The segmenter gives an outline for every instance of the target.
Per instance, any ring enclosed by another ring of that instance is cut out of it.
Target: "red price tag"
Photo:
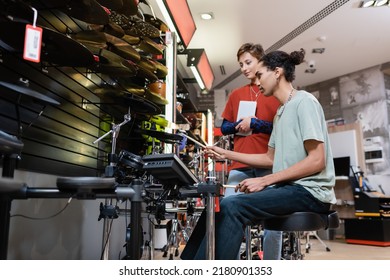
[[[38,63],[40,62],[41,49],[42,41],[42,28],[39,27],[35,27],[27,23],[25,33],[23,59]]]

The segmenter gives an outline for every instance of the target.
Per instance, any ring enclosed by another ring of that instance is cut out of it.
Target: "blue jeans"
[[[267,188],[262,191],[240,196],[230,196],[222,200],[220,204],[220,212],[215,214],[215,225],[216,229],[215,236],[215,259],[220,260],[233,260],[237,258],[246,225],[260,224],[262,220],[268,217],[290,214],[294,212],[303,211],[326,213],[330,207],[330,203],[323,203],[317,199],[300,185],[284,185],[280,184],[271,188]],[[181,255],[181,259],[206,259],[205,221],[205,214],[202,219],[199,220],[188,242]]]
[[[263,243],[263,260],[281,260],[282,240],[283,231],[278,231],[264,230]],[[271,173],[271,169],[262,169],[248,168],[244,169],[230,170],[227,185],[236,185],[245,179],[259,177],[267,175]],[[227,188],[225,191],[225,197],[232,195],[243,194],[237,192],[232,188]]]

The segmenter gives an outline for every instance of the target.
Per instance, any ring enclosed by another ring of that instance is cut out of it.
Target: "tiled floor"
[[[302,239],[302,250],[305,254],[304,259],[307,260],[390,260],[390,247],[371,246],[351,244],[346,243],[344,239],[327,240],[323,240],[327,246],[331,250],[327,252],[326,248],[314,237],[311,237],[310,240],[311,245],[308,253],[305,252],[305,239]],[[154,257],[155,260],[164,259],[169,260],[169,254],[165,257],[163,257],[163,253],[159,250],[155,250]],[[181,252],[183,246],[178,251]],[[174,256],[174,259],[179,259],[179,258]]]

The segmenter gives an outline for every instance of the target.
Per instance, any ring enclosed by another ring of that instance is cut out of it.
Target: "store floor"
[[[305,253],[304,260],[390,260],[390,247],[371,246],[351,244],[346,243],[344,239],[327,240],[323,240],[330,250],[331,251],[327,251],[325,247],[314,237],[310,238],[311,247],[309,253]],[[163,252],[160,250],[155,250],[154,257],[155,260],[169,260],[169,254],[165,257],[163,257]],[[306,240],[302,238],[302,252],[305,252],[305,244]],[[179,257],[175,257],[173,252],[173,259],[179,259]],[[183,248],[182,245],[179,249],[180,253]]]
[[[329,247],[331,251],[327,252],[324,246],[316,239],[311,238],[311,248],[307,254],[305,254],[305,259],[308,260],[390,260],[390,247],[372,246],[365,245],[351,244],[346,243],[344,239],[328,240],[324,240],[325,244]]]

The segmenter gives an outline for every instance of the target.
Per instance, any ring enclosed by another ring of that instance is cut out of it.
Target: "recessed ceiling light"
[[[378,0],[380,1],[376,1],[375,6],[379,7],[384,5],[387,4],[388,1],[386,0]]]
[[[361,7],[365,8],[373,6],[375,3],[375,1],[371,0],[365,0],[361,2]]]
[[[314,68],[308,68],[310,69],[306,69],[305,72],[306,73],[314,74],[316,71],[316,69]]]
[[[214,19],[214,16],[212,12],[209,12],[205,13],[201,13],[200,16],[203,20],[209,20]]]
[[[323,42],[327,39],[325,35],[323,35],[318,37],[317,36],[317,40],[321,42]]]
[[[312,53],[317,53],[321,54],[324,53],[325,49],[326,48],[313,48],[312,51]]]

